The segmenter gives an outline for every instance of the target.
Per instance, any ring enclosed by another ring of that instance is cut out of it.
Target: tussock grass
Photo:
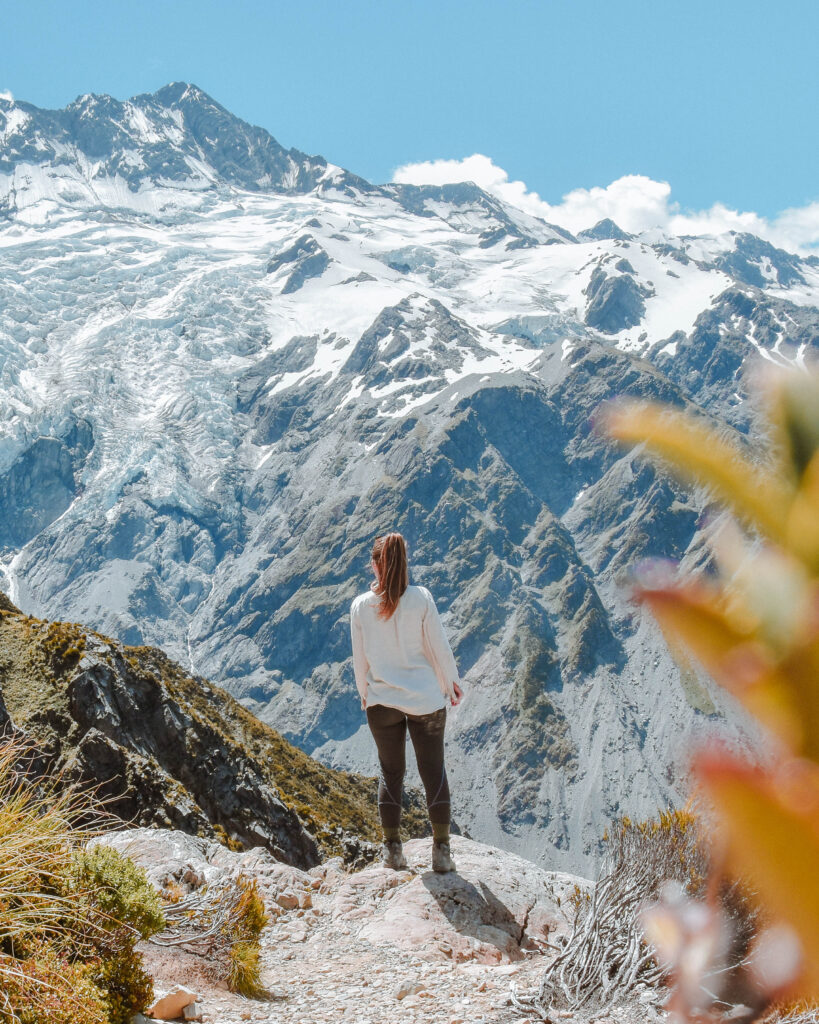
[[[41,779],[32,770],[37,762],[30,747],[15,737],[0,739],[0,1021],[18,1024],[123,1024],[150,999],[152,987],[135,947],[138,941],[164,925],[158,901],[143,872],[113,850],[88,850],[88,843],[109,827],[107,817],[92,793],[65,784],[62,778]]]
[[[74,854],[102,829],[103,815],[99,811],[89,816],[90,799],[71,787],[61,787],[60,780],[32,782],[26,771],[31,751],[17,739],[0,740],[0,947],[6,949],[33,932],[47,939],[64,939],[83,930],[86,923],[75,894],[64,892],[66,879],[70,873]],[[5,976],[0,965],[0,981]],[[86,823],[81,826],[76,823],[84,819]]]

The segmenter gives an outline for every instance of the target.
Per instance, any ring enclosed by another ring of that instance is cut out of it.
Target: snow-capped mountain
[[[353,692],[347,617],[350,599],[368,585],[368,550],[375,533],[397,527],[410,539],[414,578],[432,588],[445,618],[470,696],[450,718],[450,762],[457,819],[475,836],[556,866],[588,870],[606,819],[619,812],[646,813],[681,795],[680,756],[692,734],[722,723],[722,701],[703,681],[675,668],[654,625],[629,605],[623,575],[636,560],[657,554],[697,566],[706,560],[704,495],[689,494],[633,453],[617,449],[593,430],[600,402],[625,393],[697,405],[739,438],[755,436],[755,414],[745,383],[756,362],[809,365],[819,340],[819,261],[784,252],[753,236],[691,237],[630,236],[609,220],[572,235],[495,199],[471,183],[443,186],[373,185],[321,159],[283,148],[265,132],[238,120],[195,87],[178,83],[126,102],[88,95],[58,112],[0,99],[0,540],[5,587],[24,611],[85,623],[131,643],[151,642],[227,689],[309,752],[334,765],[373,770],[373,748]]]
[[[338,189],[349,185],[366,192],[368,184],[319,158],[281,147],[268,133],[239,120],[195,86],[174,82],[154,94],[137,96],[123,104],[109,96],[84,95],[60,111],[42,110],[31,105],[0,98],[0,190],[4,196],[1,211],[32,220],[46,218],[53,223],[61,214],[104,207],[153,214],[202,207],[203,194],[233,188],[255,192],[301,194],[331,183]]]

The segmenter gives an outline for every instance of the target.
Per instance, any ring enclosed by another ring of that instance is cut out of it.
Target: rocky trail
[[[429,869],[430,839],[417,839],[404,844],[409,869],[394,873],[377,864],[351,872],[337,858],[305,872],[281,863],[260,849],[239,855],[210,842],[177,832],[139,829],[107,839],[145,867],[151,880],[160,886],[172,881],[187,888],[211,884],[231,873],[255,877],[272,921],[262,935],[263,981],[269,993],[266,999],[245,999],[206,977],[200,958],[147,943],[142,947],[158,991],[182,984],[197,992],[201,1019],[212,1024],[236,1024],[247,1021],[269,1024],[316,1024],[327,1021],[349,1021],[364,1024],[431,1022],[470,1024],[524,1021],[509,997],[513,985],[523,992],[536,986],[556,939],[568,929],[574,894],[589,884],[571,875],[544,870],[510,853],[453,836],[454,874],[436,875]]]

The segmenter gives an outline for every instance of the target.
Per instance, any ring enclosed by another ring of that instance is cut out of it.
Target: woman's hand
[[[461,688],[457,683],[453,684],[455,695],[451,699],[451,704],[453,707],[457,706],[460,702],[463,696],[463,692]]]

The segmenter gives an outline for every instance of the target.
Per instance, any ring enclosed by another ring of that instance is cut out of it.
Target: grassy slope
[[[172,698],[195,720],[206,724],[258,766],[266,781],[277,789],[283,802],[295,811],[326,853],[340,852],[336,828],[375,841],[379,835],[374,779],[327,768],[284,740],[276,731],[260,721],[226,693],[203,679],[190,676],[158,649],[150,647],[129,647],[73,623],[50,622],[23,615],[0,593],[0,686],[11,718],[47,749],[69,749],[79,738],[79,728],[71,717],[66,691],[66,683],[81,659],[87,636],[92,635],[113,647],[119,647],[135,673],[159,679]],[[426,816],[416,795],[412,796],[404,818],[410,835],[427,833]]]

